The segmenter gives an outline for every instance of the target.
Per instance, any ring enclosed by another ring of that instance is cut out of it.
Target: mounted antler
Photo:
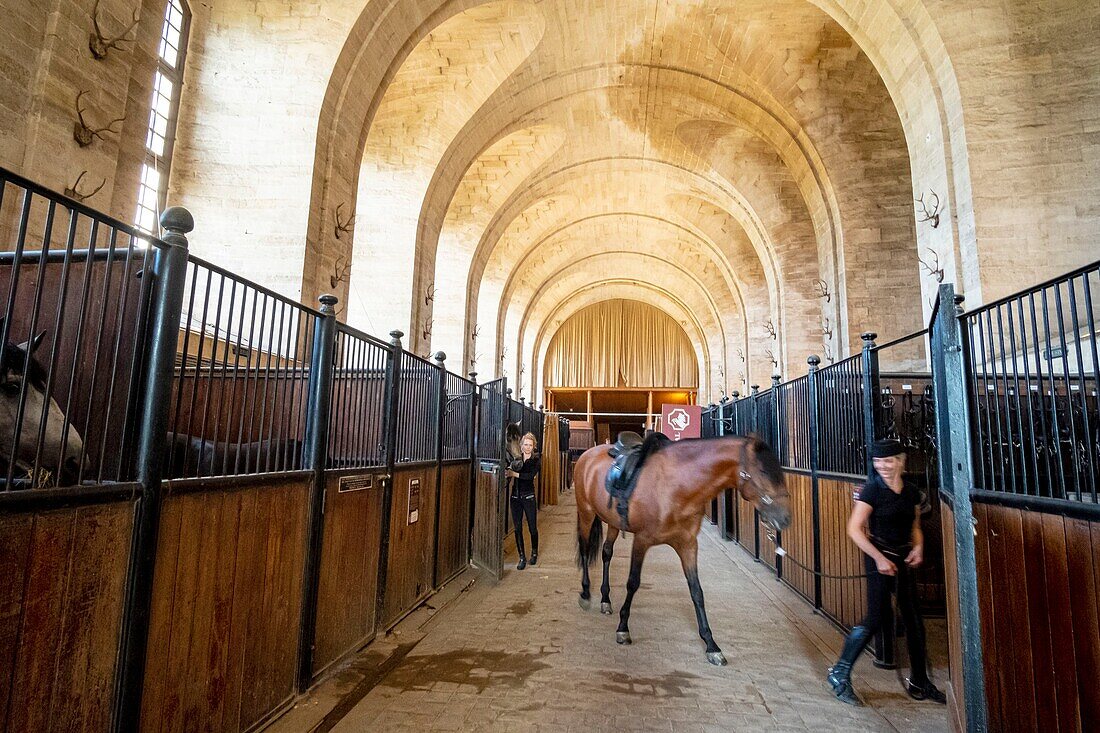
[[[765,353],[771,362],[773,370],[777,369],[779,365],[778,361],[771,349],[767,349]]]
[[[83,170],[71,187],[68,187],[63,190],[64,195],[76,200],[82,202],[90,198],[100,191],[105,185],[106,181],[105,177],[95,189],[85,195],[78,190],[83,177],[89,172],[87,170]]]
[[[773,340],[777,340],[777,334],[773,321],[769,320],[762,325],[765,331]]]
[[[825,299],[827,303],[831,301],[830,285],[823,279],[814,280],[814,286],[817,293],[817,297]]]
[[[429,318],[425,320],[424,326],[422,329],[422,340],[428,340],[432,334],[432,330],[434,319]]]
[[[833,335],[833,331],[831,326],[831,322],[829,318],[825,317],[822,323],[822,332],[826,339],[831,339]]]
[[[481,333],[480,325],[476,325],[471,333],[471,341],[475,343]]]
[[[354,225],[356,217],[354,214],[344,221],[341,216],[341,211],[344,204],[340,203],[335,212],[335,218],[334,235],[337,240],[341,240],[341,233],[349,233]]]
[[[743,350],[744,349],[738,348],[737,347],[736,351],[738,358],[743,364],[746,360]]]
[[[93,129],[89,126],[84,118],[85,110],[81,108],[80,100],[87,90],[80,90],[76,97],[75,106],[78,119],[74,126],[73,137],[80,147],[88,147],[95,138],[103,139],[105,132],[119,133],[112,128],[116,124],[125,121],[125,116],[111,121],[108,125],[102,128]]]
[[[346,279],[350,271],[351,264],[350,259],[344,256],[339,256],[335,262],[333,272],[330,276],[330,287],[336,288],[338,284]]]
[[[134,10],[131,24],[117,37],[109,38],[103,33],[98,20],[98,10],[100,0],[95,1],[92,11],[93,32],[89,36],[89,49],[96,60],[105,59],[110,49],[121,49],[120,42],[131,42],[136,39],[126,38],[136,26],[139,21],[139,9]]]
[[[940,265],[938,253],[932,249],[928,249],[932,256],[932,264],[926,262],[918,256],[918,261],[921,265],[923,269],[936,278],[937,283],[942,283],[945,273],[943,267]]]
[[[436,292],[436,288],[434,282],[428,286],[427,292],[425,296],[425,305],[426,305],[434,301],[434,297]]]
[[[921,198],[914,200],[920,204],[922,218],[918,219],[918,222],[931,221],[933,228],[937,228],[940,222],[940,200],[938,196],[934,191],[929,191],[933,200],[932,205],[932,209],[930,212],[924,201],[924,194],[922,193]]]
[[[502,348],[500,356],[500,362],[504,362],[507,357],[508,350],[506,346]]]
[[[824,358],[830,363],[834,363],[834,358],[830,344],[825,341],[822,345]]]

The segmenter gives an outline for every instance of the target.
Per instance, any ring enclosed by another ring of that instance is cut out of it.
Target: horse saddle
[[[608,471],[605,483],[609,496],[608,508],[614,503],[620,517],[623,531],[629,531],[629,503],[639,475],[646,458],[657,448],[670,441],[663,433],[652,433],[644,439],[634,431],[624,431],[618,434],[616,442],[608,452],[614,460]]]

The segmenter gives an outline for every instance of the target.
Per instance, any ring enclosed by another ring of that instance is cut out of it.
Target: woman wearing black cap
[[[848,534],[865,554],[868,602],[865,618],[846,638],[840,658],[829,671],[827,679],[838,699],[852,705],[862,705],[851,684],[851,670],[859,655],[892,612],[890,594],[897,593],[897,603],[905,625],[911,668],[910,676],[906,681],[906,692],[915,699],[945,703],[946,697],[930,680],[927,673],[924,624],[918,610],[915,571],[923,562],[923,536],[920,523],[920,494],[913,484],[903,479],[905,457],[901,444],[896,440],[880,440],[872,445],[873,471],[859,493],[847,525]]]

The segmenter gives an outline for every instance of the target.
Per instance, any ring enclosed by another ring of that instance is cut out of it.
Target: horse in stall
[[[76,428],[67,422],[65,415],[56,401],[47,394],[48,373],[33,356],[45,337],[43,332],[26,342],[18,344],[6,342],[0,355],[0,463],[6,476],[10,459],[19,470],[26,472],[34,485],[40,484],[41,476],[30,476],[36,466],[51,475],[53,486],[75,485],[82,469],[88,470],[88,459],[84,452],[84,443]],[[19,433],[18,446],[14,443],[17,429]],[[0,331],[5,319],[0,317]],[[17,425],[20,420],[20,406],[22,406],[21,424]]]
[[[190,435],[169,433],[163,461],[164,478],[171,479],[257,473],[279,470],[296,470],[295,466],[301,466],[303,443],[296,439],[269,439],[241,443],[227,442],[218,442]]]
[[[785,486],[778,458],[768,445],[754,436],[731,436],[673,442],[659,432],[649,435],[644,442],[634,433],[621,435],[615,446],[601,445],[588,449],[578,460],[573,474],[577,508],[577,561],[582,574],[580,605],[586,611],[590,605],[589,570],[600,548],[604,522],[609,526],[602,544],[603,576],[601,588],[601,613],[612,614],[609,592],[609,569],[615,541],[622,530],[634,533],[629,575],[616,636],[617,644],[630,644],[629,619],[632,600],[639,587],[642,566],[647,550],[656,545],[669,544],[679,556],[695,609],[699,633],[706,646],[706,659],[714,665],[727,664],[709,626],[697,570],[697,539],[706,505],[727,488],[737,488],[746,501],[754,502],[764,520],[779,531],[790,524],[789,495]],[[609,491],[607,480],[618,455],[632,454],[639,460],[629,490],[615,498]]]

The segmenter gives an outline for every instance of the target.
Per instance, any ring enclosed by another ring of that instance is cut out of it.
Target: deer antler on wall
[[[769,320],[762,325],[765,331],[773,340],[777,340],[777,334],[773,321]]]
[[[431,337],[434,319],[426,318],[422,330],[422,339],[427,340]]]
[[[767,349],[765,353],[769,359],[772,364],[773,370],[778,368],[779,364],[777,359],[771,349]]]
[[[924,270],[936,278],[937,283],[942,283],[944,278],[945,272],[939,261],[939,255],[935,250],[929,249],[928,251],[931,255],[932,260],[931,264],[922,259],[918,255],[918,261]]]
[[[428,287],[425,297],[425,305],[426,305],[434,301],[434,299],[436,292],[436,287],[434,283],[431,283]]]
[[[826,303],[831,302],[831,295],[829,283],[822,279],[814,280],[814,286],[817,293],[817,297],[825,299]]]
[[[95,138],[103,139],[104,133],[109,132],[119,134],[113,128],[115,124],[125,121],[125,116],[111,121],[107,126],[93,130],[84,119],[85,110],[81,108],[81,97],[86,94],[86,90],[80,90],[76,97],[75,106],[78,120],[74,125],[73,137],[80,147],[88,147]]]
[[[938,228],[940,221],[940,200],[938,196],[934,191],[930,191],[932,202],[932,209],[930,212],[927,205],[924,201],[924,196],[923,192],[920,198],[914,201],[920,205],[921,218],[917,222],[931,221],[933,228]]]
[[[825,317],[822,323],[822,332],[826,339],[831,339],[833,335],[833,331],[831,326],[831,322],[829,318]]]
[[[507,347],[506,346],[502,348],[500,356],[500,362],[504,362],[507,357],[508,351]]]
[[[341,234],[350,232],[354,224],[356,217],[354,214],[346,220],[342,220],[341,211],[344,205],[343,202],[337,206],[335,213],[334,235],[337,240],[341,240]]]
[[[475,326],[471,333],[471,341],[475,343],[480,334],[481,330],[479,325],[475,325]]]
[[[829,343],[826,342],[822,344],[823,348],[823,353],[826,360],[830,363],[834,363],[834,358],[831,347]]]
[[[330,287],[336,288],[339,283],[346,280],[350,270],[351,264],[350,259],[344,256],[340,256],[335,260],[333,272],[330,276]]]
[[[120,43],[131,42],[136,39],[126,38],[135,27],[139,21],[139,9],[134,10],[131,24],[117,37],[109,38],[103,34],[98,18],[99,0],[95,1],[92,11],[93,32],[89,36],[89,49],[96,60],[105,59],[110,49],[121,49]]]
[[[745,355],[743,349],[737,347],[736,351],[738,358],[743,364],[746,360]]]
[[[90,198],[100,191],[105,186],[106,178],[102,179],[101,183],[91,192],[84,194],[79,191],[79,187],[83,178],[89,171],[83,170],[71,187],[68,187],[63,190],[64,195],[76,200],[82,202]]]

